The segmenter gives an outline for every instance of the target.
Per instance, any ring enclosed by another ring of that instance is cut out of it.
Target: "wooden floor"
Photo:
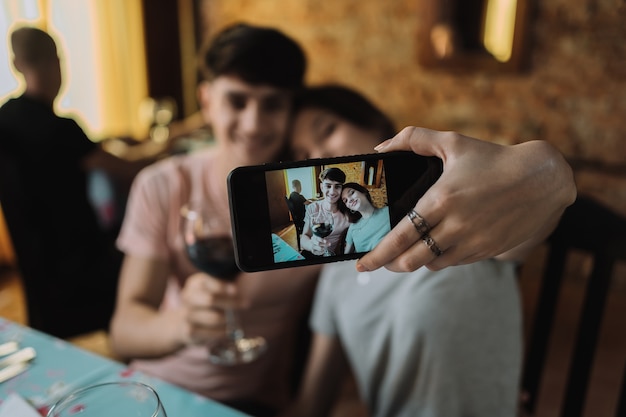
[[[275,231],[274,232],[280,237],[289,245],[295,249],[298,250],[297,241],[297,237],[296,230],[295,226],[292,224],[288,226]]]
[[[613,417],[622,374],[626,361],[626,265],[622,264],[617,265],[613,278],[613,283],[606,309],[594,368],[590,383],[591,385],[584,417]],[[546,372],[544,376],[538,407],[535,417],[557,417],[564,386],[564,381],[577,325],[580,306],[584,292],[586,275],[591,266],[587,259],[581,256],[569,262],[566,281],[558,305],[555,329],[553,333]],[[0,316],[10,319],[19,323],[27,323],[19,275],[14,269],[0,266]],[[546,252],[539,248],[524,268],[520,280],[520,287],[526,326],[526,332],[533,313],[535,298],[540,283],[541,267]],[[366,417],[363,409],[358,400],[354,385],[347,382],[341,400],[331,417]],[[84,348],[106,356],[112,356],[107,344],[106,333],[96,333],[71,340]]]

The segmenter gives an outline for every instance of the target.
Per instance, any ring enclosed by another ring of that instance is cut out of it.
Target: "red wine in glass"
[[[311,224],[311,229],[313,234],[321,238],[325,238],[331,234],[333,230],[333,217],[331,212],[323,209],[322,209],[312,215]],[[335,254],[326,247],[323,256],[331,256]]]
[[[321,238],[325,238],[326,237],[332,233],[333,228],[331,224],[323,223],[317,223],[312,226],[312,232],[317,236]]]
[[[240,271],[236,264],[232,239],[230,235],[229,222],[201,202],[187,205],[181,209],[182,221],[182,232],[186,251],[189,259],[196,268],[220,280],[234,282]],[[238,315],[233,309],[225,309],[226,327],[227,337],[213,341],[208,345],[209,357],[212,362],[221,365],[232,365],[251,362],[264,353],[267,348],[267,343],[263,337],[245,337]]]
[[[186,246],[188,256],[196,268],[217,278],[226,281],[234,281],[240,269],[236,265],[232,239],[230,237],[223,236],[217,237],[200,238]]]

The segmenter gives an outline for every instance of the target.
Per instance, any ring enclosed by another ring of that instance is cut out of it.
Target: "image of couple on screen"
[[[366,252],[371,250],[390,231],[390,219],[382,160],[374,163],[358,162],[325,166],[289,169],[284,170],[285,182],[291,183],[293,191],[286,198],[297,235],[296,244],[290,243],[305,258]],[[284,240],[289,242],[288,234],[284,232]],[[276,263],[282,261],[275,258]]]

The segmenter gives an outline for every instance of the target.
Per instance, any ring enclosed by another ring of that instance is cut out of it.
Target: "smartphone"
[[[251,272],[325,263],[359,258],[372,249],[381,238],[403,218],[425,192],[439,177],[442,171],[442,162],[439,158],[422,156],[406,151],[263,164],[236,168],[228,176],[228,190],[236,263],[242,271]],[[359,189],[362,195],[369,194],[368,200],[377,214],[374,221],[368,216],[357,219],[341,198],[336,203],[340,213],[335,212],[334,221],[325,223],[317,218],[318,213],[331,207],[329,202],[337,198],[337,182],[345,184],[345,192],[351,186]],[[320,174],[331,167],[335,174],[339,168],[345,175],[345,181],[331,181],[335,191],[331,191],[327,182],[320,181]],[[303,249],[304,241],[314,239],[315,233],[326,246],[324,253]]]

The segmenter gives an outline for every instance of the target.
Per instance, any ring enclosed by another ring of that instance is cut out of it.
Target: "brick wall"
[[[308,79],[309,83],[340,82],[358,89],[391,115],[399,128],[406,125],[417,125],[444,130],[453,130],[495,142],[510,144],[536,139],[548,140],[563,152],[573,163],[580,192],[595,196],[616,210],[626,214],[626,3],[622,0],[567,0],[535,1],[529,32],[531,38],[530,70],[522,74],[490,75],[482,73],[462,75],[425,70],[416,60],[416,34],[420,27],[419,0],[374,1],[350,0],[323,1],[319,0],[206,0],[202,17],[209,33],[213,33],[225,25],[238,20],[278,27],[299,41],[306,51],[310,61]]]
[[[361,162],[355,162],[353,163],[345,163],[337,165],[331,164],[327,165],[327,167],[333,167],[335,166],[341,169],[346,175],[346,182],[353,182],[365,186],[363,167]],[[381,178],[379,186],[369,187],[365,187],[369,190],[372,201],[376,207],[382,207],[388,204],[386,197],[387,195],[387,190],[384,173],[384,170],[381,174]]]

